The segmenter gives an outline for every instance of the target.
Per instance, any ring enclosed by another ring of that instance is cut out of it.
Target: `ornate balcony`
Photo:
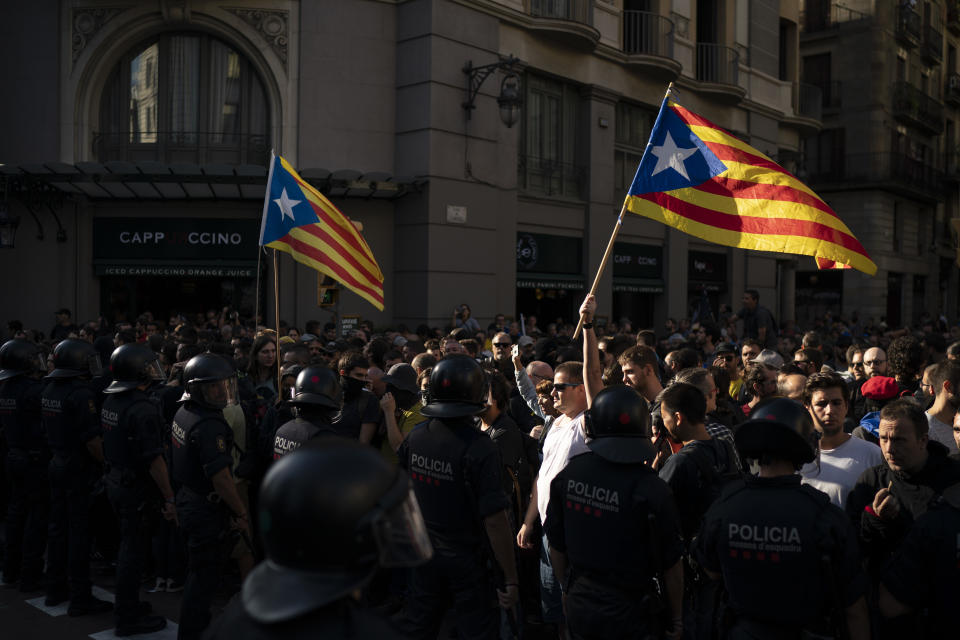
[[[893,93],[892,108],[894,117],[908,125],[915,126],[931,134],[938,134],[942,132],[944,127],[944,109],[942,104],[935,99],[925,94],[919,89],[905,81],[899,81],[893,84]]]

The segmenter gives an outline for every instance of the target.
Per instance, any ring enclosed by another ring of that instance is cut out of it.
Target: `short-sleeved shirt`
[[[465,420],[445,422],[436,418],[413,429],[397,451],[400,466],[410,474],[411,482],[436,553],[448,554],[474,553],[485,532],[482,521],[487,517],[508,508],[509,503],[501,484],[501,464],[499,452],[492,440]]]
[[[820,449],[819,462],[806,463],[801,470],[804,484],[809,484],[826,494],[834,504],[841,508],[845,507],[847,497],[862,473],[868,469],[883,462],[882,452],[877,445],[855,437],[850,437],[846,442],[833,449]]]
[[[610,580],[616,586],[632,586],[639,590],[658,573],[674,566],[682,552],[679,519],[672,495],[667,485],[646,465],[617,464],[606,460],[591,451],[573,457],[551,482],[550,497],[544,529],[551,547],[567,555],[572,567],[578,572],[591,575],[602,581]],[[654,525],[656,540],[652,540],[649,516],[655,517]]]
[[[818,624],[833,607],[830,587],[822,558],[828,556],[843,608],[853,605],[865,592],[867,583],[861,568],[855,533],[846,515],[821,492],[802,483],[799,475],[771,478],[751,477],[728,486],[707,512],[696,545],[697,560],[708,570],[722,575],[730,606],[736,615],[764,623],[798,629]]]
[[[693,538],[699,529],[704,514],[708,509],[713,498],[719,494],[721,478],[730,474],[736,474],[739,470],[732,447],[717,439],[712,438],[708,440],[696,440],[684,445],[677,453],[669,457],[659,473],[659,477],[668,485],[676,499],[684,538],[688,541]],[[712,471],[704,478],[704,470],[708,469]]]
[[[400,416],[397,420],[397,426],[399,431],[404,438],[411,432],[413,428],[419,424],[426,422],[427,418],[420,412],[424,405],[422,401],[419,400],[407,410],[400,409]],[[390,444],[388,437],[384,436],[383,442],[381,446],[381,453],[387,460],[394,464],[398,464],[398,455]]]
[[[546,520],[548,504],[550,499],[550,484],[571,458],[589,450],[585,442],[585,435],[583,427],[583,412],[571,418],[565,415],[558,416],[554,421],[543,443],[543,456],[537,481],[537,498],[539,515],[542,523]]]
[[[340,435],[348,439],[359,440],[362,424],[372,423],[376,425],[379,421],[381,410],[375,394],[363,388],[358,396],[345,401],[340,413],[333,419],[332,427]]]
[[[54,453],[65,454],[82,453],[86,451],[86,444],[101,434],[100,417],[96,399],[88,384],[76,378],[69,378],[51,381],[43,391],[41,397],[41,421],[51,449]]]
[[[172,458],[173,476],[176,482],[199,494],[206,495],[214,491],[211,478],[222,469],[231,467],[233,463],[231,452],[233,445],[233,432],[225,420],[221,411],[204,408],[188,401],[176,414],[172,428]]]
[[[953,435],[953,428],[952,424],[948,424],[941,421],[928,411],[926,414],[928,421],[928,433],[930,440],[938,442],[942,444],[947,448],[949,453],[957,453],[959,450]]]

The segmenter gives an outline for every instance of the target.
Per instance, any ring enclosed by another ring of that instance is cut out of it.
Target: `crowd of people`
[[[303,631],[338,637],[787,638],[947,637],[957,632],[950,608],[960,592],[960,328],[926,316],[909,328],[827,316],[805,332],[775,319],[750,289],[739,312],[700,310],[696,318],[636,332],[627,318],[600,326],[592,294],[580,306],[581,335],[573,322],[514,322],[500,314],[484,329],[464,303],[455,308],[449,326],[376,329],[368,321],[342,336],[333,322],[267,328],[228,309],[162,320],[147,311],[133,323],[74,322],[65,308],[47,335],[12,321],[0,352],[0,444],[5,468],[3,582],[25,592],[44,591],[48,606],[67,602],[71,617],[113,611],[118,636],[154,632],[165,626],[140,591],[183,592],[178,637],[281,637]],[[116,605],[96,599],[91,590],[90,559],[94,553],[116,562]],[[224,613],[211,614],[215,592],[240,590]]]

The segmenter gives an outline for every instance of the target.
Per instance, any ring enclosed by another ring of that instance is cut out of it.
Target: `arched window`
[[[163,34],[136,48],[121,59],[107,81],[101,101],[99,130],[94,136],[94,153],[101,162],[109,160],[244,164],[266,164],[269,148],[269,108],[263,85],[249,61],[235,49],[208,34]]]

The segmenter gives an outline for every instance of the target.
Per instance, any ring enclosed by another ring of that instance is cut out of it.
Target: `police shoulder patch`
[[[217,450],[222,453],[226,451],[226,442],[224,436],[216,436],[216,442]]]

